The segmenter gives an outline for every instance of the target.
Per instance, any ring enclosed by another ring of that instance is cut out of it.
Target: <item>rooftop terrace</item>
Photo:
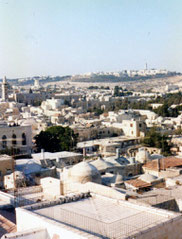
[[[37,209],[36,208],[32,211],[41,216],[44,216],[57,222],[70,227],[79,231],[85,232],[100,238],[125,238],[136,234],[144,230],[154,227],[158,224],[164,223],[178,215],[158,209],[147,207],[141,206],[127,202],[123,201],[118,201],[99,196],[95,196],[88,198],[84,199],[73,202],[50,206]]]
[[[88,141],[78,142],[77,145],[78,148],[90,147],[100,145],[117,144],[115,143],[121,142],[133,140],[138,140],[141,138],[137,137],[121,136],[117,136],[119,137],[112,137],[100,139],[90,140]]]

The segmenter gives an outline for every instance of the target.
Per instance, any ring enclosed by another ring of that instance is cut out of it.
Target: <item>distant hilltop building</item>
[[[2,101],[8,101],[8,84],[6,79],[6,75],[3,79],[2,84]]]
[[[34,79],[34,84],[33,89],[40,89],[41,87],[39,81],[39,79]]]
[[[174,91],[178,91],[179,90],[179,86],[177,85],[171,84],[167,84],[165,88],[166,93],[167,92]]]
[[[149,69],[147,63],[145,69],[137,70],[125,70],[113,72],[102,72],[104,71],[98,72],[91,72],[80,75],[72,75],[71,79],[73,80],[76,79],[89,78],[93,78],[99,76],[107,76],[124,77],[147,77],[161,75],[173,74],[176,72],[169,72],[168,70],[164,69]]]

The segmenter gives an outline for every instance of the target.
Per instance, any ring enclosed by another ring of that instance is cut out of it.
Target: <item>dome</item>
[[[146,182],[151,183],[157,180],[158,178],[156,176],[149,174],[144,174],[140,176],[139,179]]]
[[[122,183],[123,181],[123,176],[119,174],[116,174],[113,178],[113,182],[116,184]]]
[[[99,172],[96,167],[91,164],[87,162],[83,161],[84,162],[79,163],[71,168],[70,170],[70,174],[69,175],[71,180],[74,182],[84,183],[89,182],[101,183],[101,177]]]
[[[114,166],[110,163],[104,160],[103,158],[99,157],[98,159],[91,162],[89,163],[91,164],[97,168],[97,170],[102,171],[108,169],[106,168],[110,168]]]

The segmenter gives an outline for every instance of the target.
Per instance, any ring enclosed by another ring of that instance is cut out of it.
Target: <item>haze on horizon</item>
[[[167,69],[173,71],[182,71],[182,59],[181,55],[182,47],[182,29],[181,25],[182,19],[182,0],[176,0],[101,0],[32,0],[28,1],[22,0],[0,0],[0,78],[5,75],[10,78],[40,75],[64,75],[103,71],[116,71],[126,69],[143,69],[147,61],[149,68]]]

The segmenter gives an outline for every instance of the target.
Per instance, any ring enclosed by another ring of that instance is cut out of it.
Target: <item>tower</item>
[[[35,89],[39,89],[40,88],[40,84],[38,79],[34,79],[34,87]]]
[[[8,86],[6,78],[6,76],[4,76],[2,83],[2,100],[5,101],[8,99]]]
[[[6,80],[6,77],[4,77],[2,83],[2,99],[3,101],[7,101],[8,99],[8,84]]]

